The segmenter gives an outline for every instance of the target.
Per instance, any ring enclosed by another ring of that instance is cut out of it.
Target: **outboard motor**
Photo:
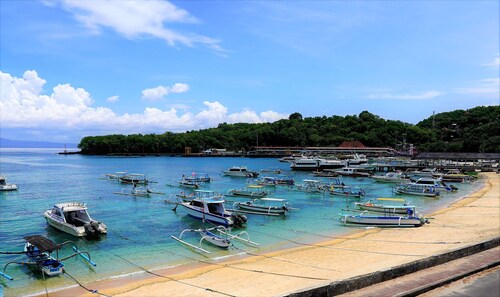
[[[97,238],[99,235],[100,234],[99,229],[99,223],[95,221],[93,221],[84,225],[85,230],[87,239],[88,238]]]
[[[237,214],[233,213],[231,216],[233,219],[233,225],[236,227],[242,227],[247,221],[247,217],[243,215],[239,214]]]

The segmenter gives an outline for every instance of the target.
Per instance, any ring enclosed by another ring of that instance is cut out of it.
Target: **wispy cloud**
[[[119,96],[116,95],[114,96],[109,97],[105,100],[108,102],[113,103],[119,101]]]
[[[494,60],[489,63],[486,63],[482,65],[484,66],[498,66],[496,67],[500,66],[500,56],[497,57],[493,59]]]
[[[192,47],[197,44],[204,46],[220,54],[225,55],[226,51],[219,45],[220,41],[216,39],[194,33],[181,33],[165,26],[165,23],[197,24],[201,22],[185,10],[179,8],[167,1],[159,0],[140,1],[134,0],[123,1],[119,0],[97,1],[65,0],[60,0],[61,6],[67,11],[72,13],[77,21],[81,23],[96,34],[100,34],[102,28],[111,28],[119,34],[126,38],[131,39],[143,37],[153,37],[165,40],[171,46],[175,46],[181,44],[185,46]],[[50,7],[54,7],[53,2],[42,2]]]
[[[455,93],[477,94],[500,94],[500,78],[496,77],[498,78],[491,78],[480,80],[476,82],[472,83],[475,85],[468,87],[462,88],[458,88]]]
[[[182,131],[212,127],[222,122],[234,123],[239,122],[272,122],[289,116],[287,114],[283,114],[270,110],[259,113],[252,110],[230,113],[224,105],[217,101],[204,101],[202,109],[197,113],[185,112],[180,114],[176,108],[188,110],[187,106],[176,106],[164,111],[158,108],[146,107],[142,113],[124,114],[120,115],[115,113],[112,109],[104,107],[92,107],[94,101],[89,93],[81,88],[75,88],[69,84],[57,85],[50,94],[41,94],[46,81],[38,76],[37,71],[26,71],[22,78],[13,77],[8,73],[0,72],[0,124],[2,129],[49,130],[54,133],[64,131],[82,131],[86,134],[115,133],[162,133],[166,131]],[[172,88],[182,92],[188,89],[175,84]]]
[[[392,94],[388,93],[376,94],[372,94],[365,97],[367,99],[382,99],[403,100],[426,100],[435,98],[444,94],[444,93],[438,91],[432,90],[433,91],[429,91],[419,94]]]
[[[170,93],[183,93],[188,91],[190,87],[186,84],[182,83],[175,83],[174,85],[170,87],[162,86],[158,86],[154,88],[146,89],[142,91],[142,99],[144,100],[151,101],[155,101],[163,99],[166,96]]]

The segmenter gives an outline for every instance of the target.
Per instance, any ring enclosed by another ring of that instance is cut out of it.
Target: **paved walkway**
[[[372,297],[401,296],[415,296],[456,280],[486,269],[500,265],[500,247],[496,247],[479,253],[442,264],[391,280],[380,283],[358,290],[347,293],[339,296],[347,297],[350,296],[368,296]]]

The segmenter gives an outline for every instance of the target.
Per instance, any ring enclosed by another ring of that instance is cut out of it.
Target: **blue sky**
[[[414,124],[436,113],[479,106],[500,104],[499,77],[499,1],[170,1],[93,1],[89,0],[17,1],[1,0],[0,8],[0,136],[6,138],[77,142],[86,135],[178,132],[213,127],[222,122],[272,122],[298,111],[304,116],[356,115],[367,110],[386,119],[400,120]]]

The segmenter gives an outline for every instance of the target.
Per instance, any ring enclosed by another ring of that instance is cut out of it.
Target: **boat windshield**
[[[91,220],[86,210],[75,210],[77,211],[72,211],[65,213],[66,222],[73,225],[78,226],[82,226],[87,223]]]

